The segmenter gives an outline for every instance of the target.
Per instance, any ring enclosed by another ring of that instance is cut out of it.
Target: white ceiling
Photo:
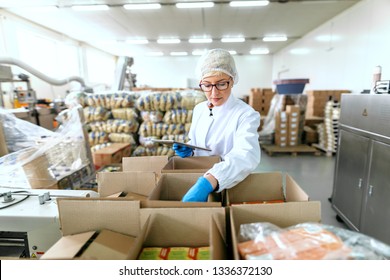
[[[134,1],[114,0],[37,0],[33,1],[19,0],[0,0],[0,7],[12,13],[70,37],[97,47],[115,55],[135,56],[158,51],[162,52],[166,55],[173,51],[179,52],[184,51],[190,54],[195,50],[201,50],[215,48],[224,48],[230,50],[234,50],[239,54],[248,54],[252,49],[268,48],[271,54],[277,52],[317,27],[358,2],[360,0],[347,0],[285,1],[271,0],[269,5],[262,7],[241,8],[229,6],[229,1],[215,1],[214,7],[197,9],[178,9],[175,5],[179,0]],[[130,3],[162,3],[161,10],[126,11],[121,5]],[[106,4],[111,7],[106,11],[74,11],[70,5],[91,5],[93,4]],[[267,35],[282,35],[288,36],[288,40],[284,42],[263,42],[262,38]],[[226,36],[230,37],[243,36],[247,39],[244,43],[221,43],[220,39]],[[173,45],[162,45],[155,42],[161,38],[181,38],[181,43]],[[207,44],[188,44],[188,38],[212,38],[214,42]],[[142,45],[133,45],[125,43],[126,39],[147,38],[150,44]],[[53,4],[59,8],[55,11],[40,11],[33,7]],[[179,2],[205,2],[199,1],[185,0]]]

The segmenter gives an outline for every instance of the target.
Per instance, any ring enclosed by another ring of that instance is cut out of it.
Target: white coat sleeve
[[[247,110],[239,119],[236,130],[233,147],[225,156],[223,161],[215,165],[207,172],[213,175],[218,180],[219,186],[218,192],[223,191],[221,190],[231,188],[246,178],[260,163],[261,155],[259,140],[258,128],[260,124],[260,115],[257,111],[253,110]]]

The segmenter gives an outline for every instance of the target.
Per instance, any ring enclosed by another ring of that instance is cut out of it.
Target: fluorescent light
[[[158,39],[157,42],[159,44],[177,44],[181,42],[180,39]]]
[[[214,6],[214,3],[212,2],[190,2],[186,3],[176,3],[176,7],[179,8],[210,8]]]
[[[149,56],[162,56],[165,54],[162,52],[150,52],[145,55]]]
[[[237,52],[233,50],[229,50],[228,52],[232,55],[236,55],[237,53]]]
[[[107,5],[75,5],[77,6],[72,6],[71,8],[77,11],[94,11],[109,10],[109,6]]]
[[[223,38],[222,37],[221,42],[225,43],[240,42],[245,42],[245,38],[243,37],[239,37],[233,38],[225,37],[227,38]]]
[[[207,51],[205,50],[194,50],[192,53],[193,56],[198,56],[202,55]]]
[[[129,10],[140,10],[155,9],[159,9],[161,8],[161,4],[157,3],[151,3],[149,4],[129,4],[123,5],[123,8]]]
[[[171,52],[170,55],[173,56],[186,56],[189,54],[186,52]]]
[[[287,41],[288,37],[287,39],[287,36],[283,36],[285,35],[281,36],[265,36],[263,39],[263,41],[268,42],[285,41]]]
[[[263,49],[254,49],[250,51],[250,54],[254,55],[265,54],[269,54],[269,50],[265,48]]]
[[[146,39],[131,39],[124,41],[128,44],[147,44],[150,42]]]
[[[190,43],[211,43],[213,40],[210,38],[192,38],[187,41]]]
[[[269,4],[269,1],[232,1],[228,4],[232,7],[248,7],[261,6],[265,6]]]

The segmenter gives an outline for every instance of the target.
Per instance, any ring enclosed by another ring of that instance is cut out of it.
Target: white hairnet
[[[201,79],[206,75],[211,72],[217,71],[218,72],[222,72],[232,77],[234,84],[238,83],[238,74],[236,69],[235,62],[231,54],[227,51],[223,49],[213,49],[208,51],[204,54],[202,56],[198,62],[197,69],[196,67],[197,76]]]

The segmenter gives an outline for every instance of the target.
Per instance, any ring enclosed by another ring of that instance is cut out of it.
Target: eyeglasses
[[[212,90],[214,86],[217,90],[224,90],[228,89],[230,82],[228,81],[224,81],[214,84],[199,84],[199,88],[200,87],[202,91],[207,92],[213,91]]]

